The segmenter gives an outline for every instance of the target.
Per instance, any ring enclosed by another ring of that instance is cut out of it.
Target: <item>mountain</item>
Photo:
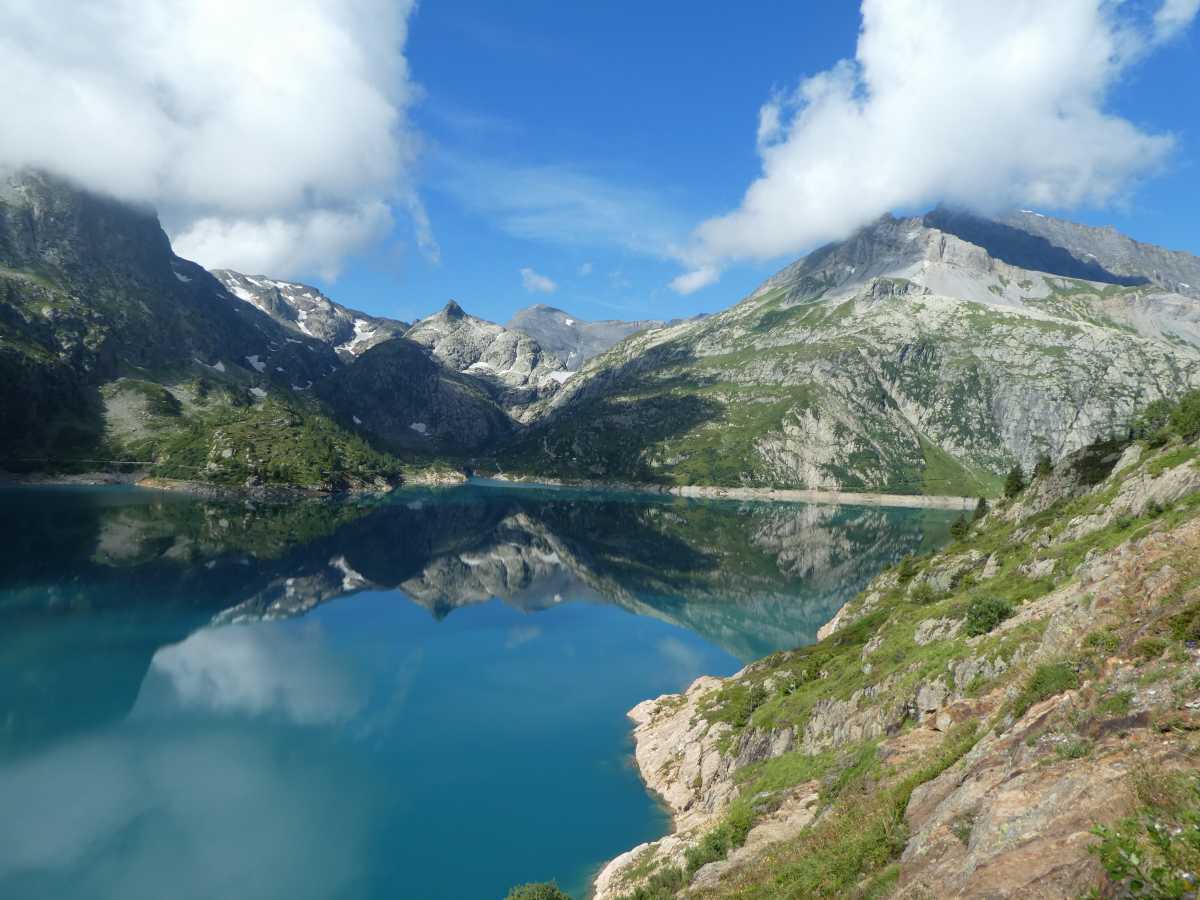
[[[203,268],[175,255],[153,212],[90,193],[45,173],[25,171],[0,177],[0,460],[11,469],[93,466],[112,460],[134,460],[155,465],[159,474],[240,484],[271,482],[327,487],[390,483],[399,474],[400,462],[374,450],[358,436],[338,426],[312,393],[312,386],[342,365],[326,342],[293,333],[256,308],[231,299],[224,287]]]
[[[552,396],[572,375],[555,355],[547,352],[529,335],[467,314],[456,302],[450,301],[438,313],[416,322],[405,335],[406,339],[426,348],[437,361],[449,370],[475,378],[517,421],[527,421],[529,408],[538,401]]]
[[[544,350],[556,356],[569,371],[577,371],[585,362],[602,353],[632,334],[662,327],[667,323],[656,320],[625,321],[619,320],[605,320],[590,322],[548,305],[538,304],[519,310],[507,324],[506,328],[521,331],[535,339]]]
[[[42,469],[121,459],[172,477],[252,485],[278,483],[324,488],[393,483],[407,465],[469,466],[535,477],[950,494],[994,493],[1014,462],[1028,468],[1044,453],[1055,458],[1128,426],[1137,408],[1200,383],[1200,259],[1028,212],[993,220],[941,207],[920,218],[883,217],[844,241],[824,246],[779,272],[743,301],[717,315],[635,331],[574,370],[575,361],[643,323],[585,323],[549,306],[522,311],[509,328],[471,316],[455,303],[411,326],[349,310],[307,286],[222,270],[217,278],[174,254],[153,212],[89,193],[43,173],[22,172],[0,183],[0,459],[7,468]]]
[[[1000,475],[1015,462],[1029,468],[1043,452],[1055,458],[1129,424],[1136,410],[1156,398],[1173,396],[1200,382],[1200,300],[1161,284],[1166,258],[1180,274],[1200,263],[1146,249],[1117,256],[1096,243],[1095,262],[1079,242],[1062,249],[1042,235],[939,210],[919,218],[884,217],[846,240],[824,247],[787,267],[734,307],[711,317],[633,336],[589,363],[560,391],[530,412],[533,425],[499,460],[505,470],[579,478],[955,494],[994,491]],[[1034,270],[1007,262],[950,228],[975,238]],[[1064,234],[1091,234],[1063,226]]]
[[[258,276],[248,276],[225,268],[211,271],[230,294],[265,313],[281,325],[298,334],[318,339],[331,346],[345,362],[386,340],[401,335],[410,327],[405,322],[366,314],[335,303],[314,287]]]
[[[367,350],[354,362],[316,384],[316,393],[340,414],[345,425],[372,438],[376,443],[394,452],[414,451],[445,457],[457,457],[502,445],[515,431],[515,423],[492,395],[498,389],[482,378],[448,369],[419,344],[406,338],[393,338]]]

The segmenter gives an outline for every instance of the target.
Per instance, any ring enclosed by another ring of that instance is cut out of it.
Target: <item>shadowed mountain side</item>
[[[344,425],[371,436],[387,448],[458,455],[498,443],[512,434],[512,422],[492,399],[487,389],[472,376],[459,373],[437,363],[423,348],[404,338],[393,338],[366,351],[351,365],[330,376],[316,387],[318,394],[345,418]]]
[[[996,220],[986,219],[965,211],[939,207],[926,215],[923,219],[925,226],[938,229],[984,249],[993,257],[1018,268],[1102,283],[1129,286],[1147,284],[1151,280],[1143,275],[1122,275],[1109,271],[1091,254],[1077,256],[1069,250],[1053,243],[1045,237]]]

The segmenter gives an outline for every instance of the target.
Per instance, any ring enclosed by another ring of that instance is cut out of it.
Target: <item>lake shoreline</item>
[[[450,487],[474,484],[536,488],[570,488],[684,498],[885,507],[971,511],[978,498],[941,495],[911,495],[870,492],[690,485],[684,486],[631,482],[536,479],[493,474],[474,482],[459,472],[433,472],[407,476],[402,483],[387,491],[369,488],[332,492],[292,485],[267,485],[243,487],[206,482],[151,477],[142,472],[123,473],[97,472],[62,474],[0,472],[0,485],[71,485],[84,486],[125,485],[152,490],[176,492],[207,499],[263,499],[280,501],[349,495],[382,494],[407,487]]]
[[[836,505],[875,506],[894,508],[944,509],[969,511],[974,509],[978,498],[938,495],[910,495],[869,492],[687,485],[659,485],[646,483],[577,480],[535,479],[494,474],[487,476],[486,480],[517,486],[559,488],[578,488],[705,499],[723,499]]]

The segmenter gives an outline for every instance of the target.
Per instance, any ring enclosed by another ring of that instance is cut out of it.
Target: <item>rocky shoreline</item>
[[[1079,895],[1104,883],[1092,828],[1136,809],[1145,772],[1167,781],[1193,770],[1200,719],[1200,651],[1194,640],[1171,651],[1162,623],[1196,608],[1200,517],[1184,512],[1180,521],[1155,519],[1168,509],[1192,510],[1200,493],[1200,465],[1195,448],[1145,454],[1134,444],[1098,485],[1079,481],[1077,460],[1056,470],[1012,504],[1002,505],[979,526],[977,541],[1000,540],[1003,551],[984,552],[954,544],[905,579],[895,569],[884,572],[821,629],[819,645],[754,662],[729,678],[700,677],[683,692],[641,702],[627,714],[634,723],[635,761],[645,785],[672,813],[671,832],[608,861],[593,881],[591,900],[626,900],[641,888],[647,896],[699,897],[766,896],[782,860],[803,858],[806,836],[856,815],[828,797],[865,750],[882,769],[868,795],[903,788],[900,821],[905,840],[887,874],[893,897],[965,896],[1058,898]],[[1054,588],[1010,611],[989,633],[967,631],[953,615],[955,591],[1012,577],[1032,578],[1045,570]],[[792,722],[775,712],[760,726],[752,710],[805,689],[796,674],[816,679],[811,710]],[[713,853],[721,833],[747,804],[752,811],[737,838]],[[767,768],[786,761],[800,774],[790,779],[756,781]],[[1078,547],[1083,561],[1059,573],[1060,546]],[[1039,694],[1031,687],[1048,672],[1060,673],[1063,686]],[[850,692],[834,683],[861,669],[864,686]],[[1064,507],[1083,511],[1055,522],[1046,511]],[[893,671],[881,679],[870,677],[889,656]],[[858,623],[879,618],[881,622],[859,636]],[[815,676],[798,660],[821,659]],[[945,597],[948,614],[925,596]],[[1122,529],[1122,541],[1104,537],[1113,528]]]

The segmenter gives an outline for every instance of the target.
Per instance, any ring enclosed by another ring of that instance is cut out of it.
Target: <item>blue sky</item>
[[[412,116],[425,141],[417,178],[441,252],[437,264],[416,253],[404,222],[390,251],[357,258],[327,290],[336,299],[371,311],[410,318],[430,313],[452,297],[474,314],[501,321],[529,302],[545,302],[589,318],[669,317],[719,309],[740,298],[792,257],[734,264],[716,284],[684,297],[666,287],[681,266],[654,251],[656,239],[682,240],[699,221],[735,207],[762,167],[754,142],[759,108],[771,94],[853,55],[860,22],[859,8],[850,3],[779,3],[609,2],[600,4],[449,2],[427,1],[414,13],[408,47],[411,70],[424,93]],[[1104,205],[1051,210],[1091,224],[1111,224],[1139,239],[1200,253],[1200,228],[1195,217],[1200,191],[1197,148],[1200,144],[1200,39],[1194,22],[1186,32],[1129,69],[1111,95],[1110,109],[1151,133],[1173,133],[1178,143],[1157,174],[1135,181],[1126,195]],[[521,268],[531,268],[557,284],[554,293],[531,293],[522,286]]]

